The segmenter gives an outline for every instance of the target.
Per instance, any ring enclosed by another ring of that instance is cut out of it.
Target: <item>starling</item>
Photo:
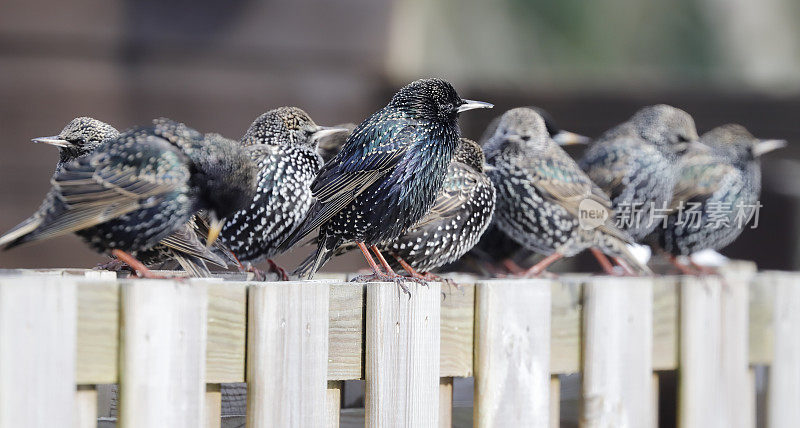
[[[611,201],[588,177],[571,157],[549,137],[544,121],[533,109],[517,108],[504,113],[494,134],[484,147],[489,165],[494,167],[487,172],[497,191],[495,222],[501,230],[527,248],[547,257],[527,271],[526,275],[537,275],[559,258],[572,256],[588,248],[594,248],[619,259],[639,273],[649,273],[649,269],[638,262],[627,249],[627,244],[632,243],[631,237],[614,225]]]
[[[171,261],[176,261],[182,268],[193,276],[202,277],[209,276],[210,272],[206,266],[206,262],[211,263],[223,268],[235,262],[227,249],[218,241],[208,248],[202,241],[208,233],[207,220],[201,215],[194,218],[182,228],[149,250],[140,252],[136,255],[140,261],[147,266],[162,266]],[[112,125],[90,117],[78,117],[69,122],[57,136],[34,138],[32,142],[49,144],[59,148],[60,158],[56,168],[56,173],[62,169],[63,165],[77,158],[88,155],[105,140],[118,137],[119,133]],[[115,260],[100,267],[119,269],[119,261]]]
[[[464,262],[471,264],[479,262],[487,264],[490,270],[498,272],[504,270],[517,274],[524,272],[513,259],[520,259],[520,257],[514,257],[521,254],[529,256],[531,252],[527,250],[516,241],[505,234],[493,222],[484,233],[478,242],[466,256]],[[563,146],[577,144],[585,144],[589,142],[590,138],[562,129],[558,126],[552,116],[545,110],[539,107],[531,106],[530,108],[539,114],[543,119],[550,138],[558,144]],[[480,142],[483,146],[494,134],[502,116],[499,116],[492,120],[482,135]]]
[[[677,262],[674,256],[687,256],[705,249],[719,250],[734,241],[741,233],[758,208],[761,184],[760,156],[768,152],[785,146],[786,142],[782,140],[758,140],[743,127],[734,123],[715,128],[702,136],[699,144],[694,144],[681,157],[678,163],[678,178],[673,191],[671,210],[664,227],[658,227],[648,239],[656,242],[658,247],[670,254],[673,262]],[[693,273],[690,269],[675,263],[686,273]]]
[[[375,245],[396,239],[430,210],[444,181],[448,167],[459,141],[459,129],[457,123],[459,113],[476,108],[489,108],[491,104],[461,99],[449,83],[440,79],[423,79],[414,82],[401,89],[386,106],[357,126],[337,155],[320,170],[312,185],[315,202],[303,222],[282,244],[282,248],[287,249],[302,240],[319,226],[318,245],[313,264],[304,273],[309,279],[332,256],[337,248],[354,241],[366,258],[378,279],[398,279]],[[386,271],[382,272],[372,258],[367,247],[371,247]]]
[[[255,169],[249,158],[236,143],[220,139],[212,141],[193,129],[167,119],[156,119],[151,126],[134,128],[116,137],[102,141],[92,152],[63,164],[51,180],[53,185],[40,209],[31,217],[0,238],[0,245],[7,249],[23,244],[47,239],[74,232],[83,238],[96,251],[109,253],[144,273],[148,270],[135,258],[137,254],[151,249],[185,226],[198,211],[205,210],[212,222],[208,235],[208,243],[213,242],[219,233],[222,221],[250,201],[255,189]]]
[[[317,152],[317,140],[346,130],[338,128],[330,128],[316,125],[306,112],[296,107],[282,107],[263,114],[255,120],[242,138],[241,143],[253,160],[258,170],[256,195],[245,207],[233,215],[223,228],[220,238],[241,261],[254,263],[280,254],[279,245],[294,228],[302,221],[312,204],[311,184],[324,162]],[[270,261],[272,266],[278,270],[277,265]]]
[[[472,140],[461,138],[459,145],[448,167],[444,182],[430,211],[396,240],[377,246],[393,268],[402,268],[418,278],[430,278],[430,275],[422,275],[418,271],[427,272],[456,260],[473,247],[488,226],[494,211],[495,197],[494,187],[489,179],[484,173],[485,158],[480,146]],[[306,259],[298,270],[302,272],[312,265],[315,259],[313,254]],[[355,248],[355,244],[349,244],[339,248],[334,254],[339,255]]]
[[[590,145],[580,162],[581,167],[588,175],[612,200],[612,207],[616,214],[616,222],[619,227],[629,233],[636,241],[640,241],[656,227],[658,212],[668,207],[677,175],[676,164],[679,153],[686,148],[687,144],[698,139],[694,121],[689,114],[677,108],[662,104],[642,108],[627,121],[611,129]]]

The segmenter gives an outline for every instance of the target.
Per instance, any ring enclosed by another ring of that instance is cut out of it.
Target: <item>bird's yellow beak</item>
[[[218,238],[225,223],[225,219],[218,219],[214,213],[210,213],[210,219],[209,230],[206,243],[206,247],[210,247]]]
[[[567,131],[562,130],[551,137],[557,144],[562,146],[580,144],[589,144],[590,138],[579,134]]]

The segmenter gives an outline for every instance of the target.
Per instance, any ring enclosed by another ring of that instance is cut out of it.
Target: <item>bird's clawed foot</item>
[[[285,270],[278,265],[271,259],[267,259],[267,263],[269,264],[269,268],[268,272],[271,272],[276,273],[281,281],[289,281],[289,278]]]
[[[109,262],[101,263],[97,264],[92,270],[105,270],[115,272],[119,272],[126,271],[131,273],[135,273],[133,269],[125,263],[120,260],[115,258],[108,261]]]
[[[124,264],[133,269],[140,278],[155,279],[170,279],[170,278],[156,274],[137,259],[128,253],[118,249],[114,249],[111,254]]]

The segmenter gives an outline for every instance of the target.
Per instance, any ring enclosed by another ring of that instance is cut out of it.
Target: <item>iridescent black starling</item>
[[[388,244],[379,246],[384,253],[392,255],[401,263],[406,263],[410,266],[402,266],[410,273],[417,271],[427,272],[458,259],[475,245],[490,223],[495,207],[495,192],[493,184],[484,173],[485,158],[480,145],[463,137],[448,168],[446,177],[432,209],[401,236]]]
[[[494,135],[484,147],[489,165],[494,167],[488,171],[498,193],[494,220],[500,229],[526,247],[548,257],[527,271],[527,275],[538,275],[550,264],[563,257],[568,257],[592,247],[619,259],[639,273],[649,273],[649,269],[638,262],[630,253],[626,245],[633,242],[629,235],[615,227],[610,199],[583,172],[574,160],[549,137],[543,119],[532,109],[518,108],[508,111],[503,115]]]
[[[667,219],[666,228],[659,227],[653,232],[659,247],[674,256],[686,256],[705,249],[720,250],[735,240],[754,216],[758,206],[761,184],[760,155],[784,146],[786,142],[782,140],[761,140],[754,138],[742,125],[728,124],[716,128],[703,135],[699,144],[693,145],[678,161],[679,173],[671,204],[672,212]]]
[[[460,143],[447,170],[447,174],[443,184],[430,211],[396,240],[377,246],[393,268],[403,268],[410,274],[419,278],[432,278],[417,271],[427,272],[458,259],[474,246],[489,224],[494,210],[495,200],[495,190],[490,180],[484,173],[485,158],[480,146],[471,140],[462,137]],[[313,254],[298,268],[298,272],[305,272],[313,263],[315,258]],[[355,243],[338,248],[335,255],[344,253],[355,248]]]
[[[338,155],[322,168],[311,186],[316,200],[305,220],[281,246],[287,249],[302,240],[320,226],[318,247],[314,262],[306,275],[310,277],[330,258],[338,247],[349,242],[356,242],[378,278],[393,279],[398,278],[375,246],[396,239],[430,210],[443,183],[447,169],[459,140],[458,114],[469,109],[490,107],[490,104],[461,99],[449,83],[439,79],[426,79],[416,81],[401,89],[385,107],[360,124],[348,138]],[[369,254],[368,245],[373,250],[386,271],[382,272]]]
[[[629,120],[608,131],[592,144],[581,159],[580,165],[592,180],[610,197],[617,216],[617,224],[638,242],[656,227],[659,211],[668,208],[677,175],[676,166],[678,154],[691,142],[696,141],[698,137],[693,118],[682,110],[666,105],[656,105],[641,109]]]
[[[531,252],[527,250],[516,241],[509,237],[493,223],[486,230],[479,241],[467,255],[468,259],[476,259],[472,261],[465,260],[466,264],[481,261],[487,264],[489,269],[495,271],[507,270],[517,274],[524,272],[513,259],[519,259],[520,254],[530,256]],[[577,144],[585,144],[589,142],[590,138],[568,131],[561,129],[550,114],[542,108],[531,106],[530,108],[537,112],[543,119],[550,138],[558,144],[563,146]],[[502,116],[498,116],[492,120],[483,134],[480,141],[481,145],[485,145],[488,140],[493,137]]]
[[[93,152],[98,145],[105,140],[118,137],[120,132],[112,126],[99,120],[89,117],[77,117],[69,122],[57,136],[33,138],[32,142],[52,145],[58,147],[60,157],[56,168],[56,172],[60,171],[65,164],[77,158],[82,157]]]
[[[202,210],[207,211],[212,221],[208,242],[213,242],[220,231],[222,219],[232,214],[251,200],[255,189],[255,169],[249,158],[235,142],[217,140],[213,142],[197,131],[167,119],[158,119],[149,126],[135,128],[99,144],[93,152],[63,164],[52,180],[53,185],[39,211],[1,238],[0,243],[5,249],[74,232],[80,236],[95,250],[109,253],[139,269],[145,268],[134,258],[138,253],[152,248],[186,225],[193,215]]]
[[[237,212],[231,217],[222,230],[221,239],[242,262],[257,262],[279,254],[278,246],[304,218],[312,204],[311,184],[324,162],[317,152],[317,140],[336,133],[343,133],[344,129],[318,126],[302,109],[294,107],[282,107],[263,114],[254,121],[240,141],[258,168],[258,185],[256,195],[246,208]]]

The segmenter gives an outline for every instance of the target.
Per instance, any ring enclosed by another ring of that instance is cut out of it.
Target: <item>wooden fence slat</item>
[[[329,283],[324,282],[295,282],[250,284],[248,304],[247,373],[247,426],[252,428],[284,426],[324,426],[326,415],[326,398],[328,355]]]
[[[108,384],[117,382],[117,377],[119,356],[118,352],[119,334],[119,289],[116,279],[106,279],[89,281],[79,280],[77,284],[78,302],[77,320],[78,324],[77,339],[77,368],[76,381],[80,384]]]
[[[439,428],[451,428],[453,425],[453,377],[444,377],[440,378],[439,389]]]
[[[551,300],[551,282],[547,280],[495,280],[477,283],[476,295],[475,408],[475,427],[521,426],[546,428],[550,426],[549,411],[550,382]]]
[[[245,372],[246,314],[246,301],[247,285],[243,282],[216,282],[208,282],[208,339],[206,377],[208,383],[233,383],[244,382]]]
[[[406,282],[410,295],[404,293],[396,283],[367,283],[365,373],[366,388],[365,397],[366,427],[438,427],[440,360],[440,317],[441,287],[439,283],[420,284],[412,282]]]
[[[76,399],[75,428],[96,428],[98,420],[98,400],[97,391],[94,385],[79,385],[76,390],[75,401]]]
[[[121,291],[119,426],[125,428],[159,426],[195,428],[205,424],[205,377],[208,299],[206,283],[200,282],[180,282],[157,280],[132,280],[121,283]]]
[[[603,277],[587,281],[584,286],[584,302],[583,335],[584,353],[582,387],[582,427],[648,427],[652,422],[652,307],[653,295],[652,280],[648,278],[615,278]]]
[[[722,357],[719,366],[723,405],[721,421],[726,428],[751,428],[754,417],[752,413],[754,406],[754,393],[749,379],[748,336],[749,289],[756,271],[755,265],[749,262],[731,262],[720,270],[723,277],[721,294],[721,339],[720,350]]]
[[[768,277],[775,286],[774,315],[774,348],[773,363],[769,373],[767,404],[767,426],[771,428],[796,427],[800,425],[800,275],[793,273],[773,273]]]
[[[559,375],[552,375],[550,382],[550,406],[549,408],[550,428],[560,428],[560,393],[561,385]]]
[[[30,427],[50,427],[57,421],[75,421],[76,317],[76,286],[73,280],[56,277],[30,276],[22,278],[0,278],[0,428]]]
[[[678,397],[678,426],[682,428],[709,427],[723,427],[719,423],[723,407],[719,380],[721,353],[721,284],[718,277],[685,277],[682,281],[680,292],[681,318],[680,323],[680,359]]]
[[[205,403],[206,425],[207,428],[221,428],[221,414],[222,410],[221,406],[222,398],[220,384],[206,384]]]
[[[338,428],[340,425],[341,401],[342,381],[327,381],[326,400],[326,427],[331,428]]]

